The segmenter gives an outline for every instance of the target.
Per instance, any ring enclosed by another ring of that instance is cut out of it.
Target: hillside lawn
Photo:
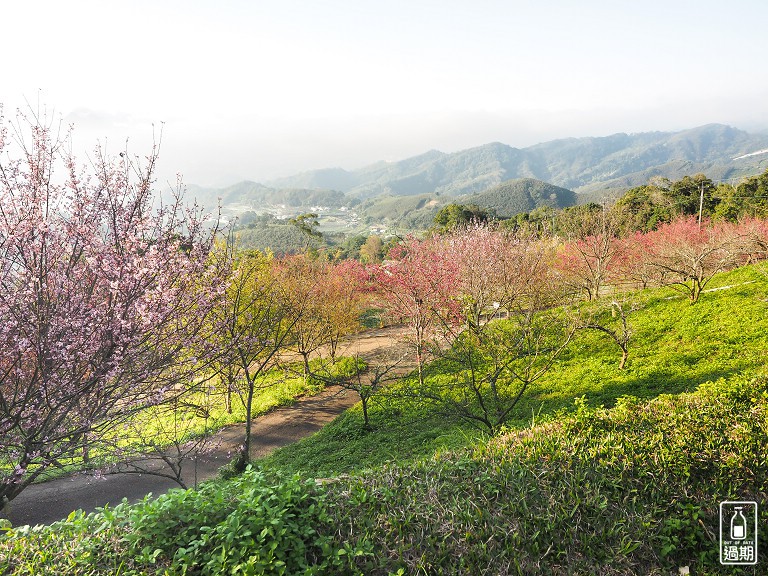
[[[627,369],[618,371],[619,350],[602,333],[583,331],[547,375],[528,391],[507,431],[493,438],[396,393],[413,380],[392,386],[371,409],[373,430],[365,430],[357,406],[312,437],[266,458],[239,479],[206,483],[199,491],[178,491],[132,506],[126,504],[92,515],[73,514],[68,521],[45,527],[9,529],[0,542],[0,573],[25,574],[391,574],[670,574],[687,565],[693,574],[760,574],[765,570],[768,539],[761,531],[759,566],[735,569],[718,565],[718,502],[731,498],[761,502],[759,525],[767,526],[768,456],[768,375],[765,370],[768,343],[768,282],[760,269],[746,267],[717,277],[709,287],[732,287],[706,293],[695,306],[668,289],[645,290],[632,296],[639,309],[629,317],[633,335]],[[432,378],[450,378],[437,362],[430,367]]]

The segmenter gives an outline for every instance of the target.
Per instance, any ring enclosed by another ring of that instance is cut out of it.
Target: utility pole
[[[700,187],[700,201],[699,205],[698,226],[699,230],[701,230],[702,218],[703,209],[704,191],[704,183],[702,180]]]

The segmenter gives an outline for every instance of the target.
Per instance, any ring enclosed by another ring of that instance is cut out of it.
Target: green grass
[[[677,393],[693,390],[701,383],[754,369],[765,364],[768,347],[768,284],[763,276],[750,267],[717,276],[711,287],[736,285],[728,289],[704,294],[699,302],[693,305],[672,290],[650,290],[634,295],[634,299],[641,308],[628,316],[633,335],[629,348],[629,360],[625,370],[618,370],[619,350],[607,337],[598,332],[583,332],[566,354],[557,362],[552,371],[533,388],[523,404],[530,410],[549,412],[570,404],[573,397],[585,395],[590,404],[612,405],[622,395],[650,398],[662,393]]]
[[[735,377],[704,385],[693,393],[666,395],[647,401],[625,397],[611,409],[590,408],[581,400],[573,413],[533,427],[504,434],[484,443],[415,462],[388,465],[363,473],[319,483],[272,469],[254,469],[234,481],[207,482],[199,491],[172,491],[161,497],[84,516],[80,513],[48,527],[8,529],[0,541],[0,572],[14,574],[396,574],[671,574],[680,566],[690,566],[695,574],[760,574],[760,566],[739,571],[718,565],[718,503],[726,499],[766,500],[768,496],[768,380],[765,375],[755,378]],[[768,547],[768,534],[760,532],[759,550]],[[763,527],[768,520],[768,511],[761,507],[759,522]]]
[[[753,371],[768,364],[768,280],[752,266],[716,276],[710,287],[735,286],[728,289],[705,293],[695,305],[671,289],[650,289],[631,295],[639,309],[629,315],[629,324],[633,334],[629,347],[629,360],[624,370],[619,370],[620,350],[608,337],[598,331],[582,331],[544,377],[532,386],[518,404],[509,423],[512,427],[528,426],[574,408],[574,399],[583,397],[588,405],[611,407],[624,395],[649,399],[661,394],[675,394],[694,390],[702,383]],[[370,410],[373,431],[363,430],[360,406],[351,409],[313,436],[293,445],[280,449],[263,461],[264,465],[299,473],[329,476],[374,467],[390,461],[404,462],[432,456],[435,452],[483,441],[484,432],[404,397],[401,392],[416,387],[416,378],[414,374],[381,396]],[[437,363],[428,370],[432,377],[450,382],[451,377]]]
[[[228,425],[245,422],[245,405],[235,392],[232,396],[231,413],[226,410],[224,394],[218,390],[208,394],[197,392],[184,397],[185,403],[205,408],[206,418],[191,408],[172,412],[163,407],[137,414],[132,421],[113,430],[107,437],[107,442],[113,442],[127,454],[152,450],[146,444],[147,438],[156,443],[160,438],[160,446],[170,446],[175,442],[182,444],[190,439],[213,433]],[[299,363],[280,369],[270,370],[261,378],[252,403],[252,416],[258,417],[278,407],[290,405],[300,397],[317,394],[324,389],[324,383],[310,379],[306,381],[300,374],[304,367]],[[42,482],[88,468],[97,468],[107,466],[115,460],[112,448],[107,449],[95,442],[90,451],[90,461],[86,464],[81,457],[59,460],[63,466],[49,469],[36,480]],[[354,374],[352,359],[339,357],[334,365],[330,367],[333,376]],[[313,360],[310,364],[313,369],[319,368],[318,361]],[[330,369],[323,363],[323,370]]]
[[[364,430],[358,406],[312,437],[275,453],[239,479],[206,483],[200,491],[178,491],[132,506],[128,504],[46,527],[10,529],[0,540],[0,573],[23,574],[441,574],[674,574],[684,565],[697,575],[765,573],[768,531],[761,529],[759,566],[736,569],[718,565],[718,502],[731,499],[761,502],[759,526],[768,526],[768,521],[768,417],[768,282],[752,267],[717,276],[710,287],[738,284],[733,288],[704,294],[695,306],[668,290],[650,290],[633,295],[640,307],[629,319],[634,333],[627,369],[619,371],[616,345],[597,332],[584,332],[519,405],[508,430],[492,439],[399,393],[413,384],[413,378],[391,388],[371,407],[372,430]]]

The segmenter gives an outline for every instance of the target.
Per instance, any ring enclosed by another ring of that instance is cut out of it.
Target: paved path
[[[178,486],[173,480],[146,474],[121,474],[104,476],[99,478],[83,474],[75,475],[30,486],[9,504],[0,515],[11,520],[14,526],[26,524],[46,524],[66,517],[71,511],[79,508],[88,512],[107,504],[114,505],[126,498],[130,501],[140,500],[149,492],[158,495]],[[312,397],[300,399],[294,405],[277,409],[253,421],[251,456],[255,458],[265,456],[277,448],[292,443],[317,431],[357,401],[359,397],[353,392],[332,388]],[[244,423],[227,427],[217,434],[219,444],[215,453],[197,460],[196,471],[193,462],[185,464],[184,482],[193,487],[196,478],[200,481],[216,476],[219,468],[228,462],[241,444],[244,436]]]

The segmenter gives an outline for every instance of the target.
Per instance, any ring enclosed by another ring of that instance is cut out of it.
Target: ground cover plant
[[[337,517],[336,538],[351,544],[372,543],[376,556],[360,557],[357,566],[366,574],[386,574],[401,568],[408,573],[497,574],[666,574],[688,565],[694,574],[734,574],[733,568],[718,565],[718,502],[729,499],[764,501],[768,493],[768,469],[766,463],[768,393],[765,378],[736,377],[702,385],[697,392],[662,396],[646,402],[626,396],[611,409],[590,408],[580,401],[575,412],[530,429],[514,431],[467,450],[403,465],[393,465],[329,484]],[[746,574],[761,574],[759,567],[742,570]],[[763,509],[759,521],[763,526],[768,516]],[[764,533],[758,545],[764,548],[768,541]]]
[[[627,317],[632,332],[627,365],[622,371],[617,367],[622,353],[612,340],[598,331],[581,331],[545,376],[532,385],[521,399],[508,423],[510,427],[528,426],[562,410],[573,410],[573,398],[584,397],[588,405],[611,407],[622,395],[648,399],[664,393],[673,394],[691,391],[705,382],[754,371],[765,365],[768,346],[768,284],[761,265],[743,267],[714,277],[707,292],[695,305],[669,288],[638,291],[631,296],[637,309]],[[327,476],[354,471],[392,461],[424,458],[449,447],[470,444],[486,436],[483,430],[441,413],[418,401],[413,392],[418,386],[418,376],[412,375],[387,388],[389,393],[372,398],[370,411],[371,431],[364,431],[359,407],[352,408],[312,437],[281,449],[265,460],[271,465],[297,472]],[[450,365],[437,361],[426,368],[426,379],[436,379],[447,387],[451,381]]]
[[[765,447],[768,443],[768,381],[764,374],[753,377],[736,376],[703,385],[690,394],[662,395],[647,402],[626,396],[609,409],[590,407],[578,400],[575,411],[531,428],[511,431],[479,445],[410,463],[386,465],[365,473],[318,482],[270,469],[250,470],[234,481],[208,483],[198,491],[175,491],[131,507],[126,504],[91,515],[74,514],[66,521],[46,527],[10,529],[0,541],[0,569],[11,574],[313,574],[387,574],[398,573],[493,574],[667,574],[685,565],[698,574],[732,574],[734,570],[717,562],[717,503],[730,498],[764,501],[768,494],[768,471]],[[758,547],[765,550],[768,540],[763,532]],[[768,514],[762,509],[759,521],[764,525]],[[759,567],[740,571],[757,575]]]
[[[697,574],[726,574],[717,561],[717,502],[728,499],[766,500],[768,488],[768,386],[765,372],[767,284],[761,268],[751,266],[716,276],[695,305],[668,288],[633,293],[637,305],[629,320],[633,332],[627,366],[619,371],[616,344],[597,331],[583,331],[519,403],[505,433],[491,438],[460,420],[452,420],[409,393],[420,380],[416,373],[391,387],[391,394],[373,397],[369,430],[354,409],[313,437],[260,462],[260,467],[231,483],[211,482],[199,492],[175,492],[133,507],[126,505],[44,528],[8,530],[0,543],[0,569],[16,574],[77,573],[85,574],[272,573],[387,574],[391,573],[512,574],[667,574],[687,565]],[[426,365],[422,377],[452,379],[451,368],[441,361]],[[758,548],[767,549],[764,533]]]

